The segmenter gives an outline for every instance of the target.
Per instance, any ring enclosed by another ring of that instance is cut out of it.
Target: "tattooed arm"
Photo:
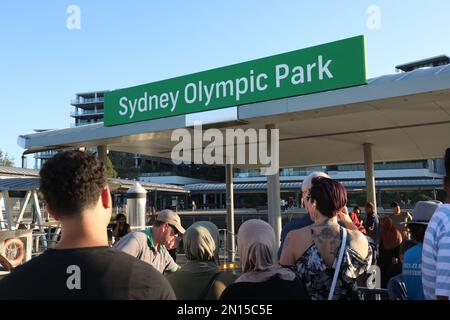
[[[311,240],[309,236],[310,231],[310,227],[305,227],[305,228],[294,230],[289,232],[285,240],[282,251],[281,257],[279,263],[283,266],[293,266],[311,244]]]

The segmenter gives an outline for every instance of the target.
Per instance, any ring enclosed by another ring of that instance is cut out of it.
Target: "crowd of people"
[[[200,221],[184,230],[179,215],[170,210],[162,210],[156,216],[152,226],[144,231],[131,231],[124,215],[117,215],[113,235],[117,241],[110,247],[105,230],[111,218],[112,202],[103,163],[93,155],[78,151],[67,151],[58,154],[46,162],[40,172],[41,181],[40,190],[46,202],[48,213],[61,222],[61,238],[56,246],[16,268],[0,282],[0,299],[95,299],[224,300],[280,300],[355,300],[360,299],[359,281],[374,264],[381,270],[381,286],[387,289],[389,299],[398,300],[446,299],[450,298],[450,204],[443,204],[437,201],[419,201],[411,214],[402,211],[398,203],[392,203],[392,215],[380,217],[373,203],[365,204],[365,219],[362,220],[360,207],[347,210],[347,192],[341,183],[320,172],[311,173],[302,183],[302,198],[307,214],[284,225],[281,235],[281,247],[277,247],[276,234],[266,221],[253,219],[244,222],[238,230],[237,241],[241,272],[221,271],[218,266],[219,234],[217,227],[212,222]],[[182,237],[187,262],[180,267],[176,262],[173,254],[177,239]],[[450,148],[445,153],[446,174],[443,187],[447,193],[446,203],[450,202]]]

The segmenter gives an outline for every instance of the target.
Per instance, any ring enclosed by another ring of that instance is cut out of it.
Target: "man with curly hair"
[[[94,155],[78,151],[66,151],[58,154],[46,162],[40,172],[41,183],[40,190],[46,203],[49,214],[61,222],[62,234],[61,239],[54,249],[49,249],[39,256],[18,267],[0,282],[0,300],[5,299],[175,299],[174,293],[166,279],[151,266],[127,254],[108,246],[108,242],[106,229],[111,217],[112,202],[109,188],[106,181],[105,165]]]

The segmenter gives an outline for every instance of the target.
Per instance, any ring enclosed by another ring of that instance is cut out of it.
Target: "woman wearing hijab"
[[[176,295],[177,299],[182,300],[218,300],[224,289],[236,279],[236,276],[230,272],[220,272],[217,266],[219,245],[219,233],[217,228],[213,223],[205,221],[201,221],[191,225],[186,231],[183,237],[183,245],[185,253],[188,262],[177,272],[169,275],[168,279]]]
[[[380,241],[379,266],[381,271],[381,284],[382,288],[386,288],[388,282],[390,278],[396,276],[402,272],[402,266],[400,262],[400,247],[403,238],[401,233],[398,229],[394,227],[392,220],[388,217],[382,217],[380,220],[380,228],[381,232]]]
[[[296,276],[294,272],[278,265],[275,260],[277,248],[276,247],[275,234],[273,228],[265,221],[253,219],[247,221],[240,226],[238,234],[238,248],[242,270],[242,275],[222,293],[221,300],[280,300],[307,299],[308,297],[304,284]]]

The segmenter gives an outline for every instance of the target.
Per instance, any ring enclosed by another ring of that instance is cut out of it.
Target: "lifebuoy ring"
[[[4,257],[4,256],[0,254],[0,265],[4,267],[3,268],[7,271],[11,271],[14,268],[10,262],[9,261],[9,260]]]
[[[20,239],[16,238],[9,238],[11,239],[7,239],[4,243],[3,255],[11,264],[14,268],[15,267],[23,262],[22,261],[25,255],[24,245],[22,241]]]

